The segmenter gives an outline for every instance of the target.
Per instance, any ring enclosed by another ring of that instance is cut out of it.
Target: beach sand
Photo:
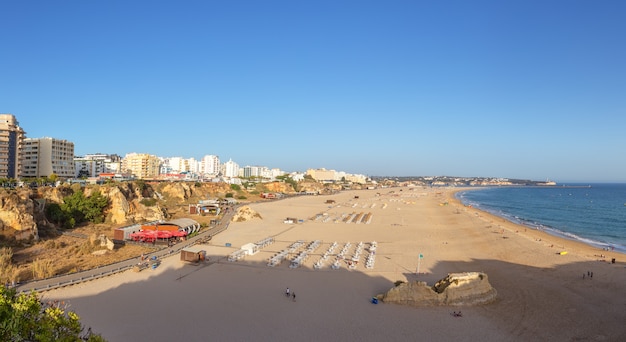
[[[82,322],[110,341],[402,341],[410,340],[441,341],[626,341],[626,255],[602,250],[520,226],[461,204],[452,196],[458,189],[417,187],[351,191],[325,196],[304,196],[249,205],[263,217],[233,224],[204,247],[210,262],[198,265],[181,262],[178,254],[164,260],[157,269],[122,273],[101,279],[42,293],[45,298],[65,301],[81,316]],[[498,292],[498,299],[492,304],[470,307],[416,307],[370,302],[371,297],[391,289],[396,281],[425,280],[430,286],[451,272],[481,271],[488,274],[490,283]],[[364,267],[365,252],[356,268],[331,269],[332,258],[319,270],[312,266],[334,241],[339,245],[335,253],[349,241],[352,245],[346,256],[351,256],[360,241],[367,248],[373,240],[378,244],[373,270]],[[290,269],[288,260],[275,267],[267,266],[269,258],[298,240],[323,242],[300,267]],[[229,263],[228,256],[245,244],[259,241],[272,236],[275,241],[257,253]],[[354,214],[371,215],[371,223],[345,223],[342,218]],[[297,301],[285,298],[284,291],[288,286],[297,296]],[[296,217],[304,222],[289,224],[282,222],[288,217]],[[451,316],[452,311],[463,311],[463,317]]]

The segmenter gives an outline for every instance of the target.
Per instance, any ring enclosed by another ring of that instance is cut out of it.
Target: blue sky
[[[74,141],[76,154],[137,152],[169,157],[199,158],[211,153],[244,165],[261,165],[295,172],[321,167],[355,173],[396,176],[419,175],[482,176],[561,181],[626,181],[626,41],[626,1],[85,1],[4,1],[0,2],[0,113],[13,113],[29,137],[51,137]]]

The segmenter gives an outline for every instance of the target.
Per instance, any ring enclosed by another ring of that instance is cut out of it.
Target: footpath
[[[88,270],[49,278],[41,280],[31,281],[16,285],[16,289],[18,293],[34,291],[41,292],[96,279],[131,269],[138,264],[136,257],[134,258]],[[210,227],[206,230],[202,231],[195,236],[187,239],[186,241],[180,242],[171,247],[164,248],[145,255],[148,260],[155,258],[158,260],[162,258],[179,252],[183,249],[198,243],[203,243],[208,241],[214,236],[227,229],[231,219],[236,211],[235,209],[230,209],[222,218],[216,226]]]

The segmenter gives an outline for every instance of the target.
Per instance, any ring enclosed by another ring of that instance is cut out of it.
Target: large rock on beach
[[[249,221],[255,218],[257,218],[262,219],[261,215],[252,209],[248,206],[243,206],[238,209],[237,213],[233,216],[232,221],[235,222],[242,222]]]
[[[428,286],[426,282],[417,281],[402,283],[383,294],[377,296],[382,302],[389,303],[394,303],[415,306],[466,306],[487,304],[496,300],[497,292],[491,285],[486,274],[481,272],[466,272],[464,273],[452,273],[440,280],[432,287]]]

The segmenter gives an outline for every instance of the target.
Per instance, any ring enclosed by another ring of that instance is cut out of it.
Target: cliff
[[[78,184],[55,187],[40,187],[36,189],[23,188],[7,190],[0,190],[0,236],[17,240],[35,239],[39,238],[40,229],[56,229],[55,225],[46,219],[46,206],[52,203],[62,204],[64,198],[71,195],[76,191],[83,191],[86,197],[91,196],[94,192],[98,191],[108,199],[109,204],[104,210],[106,225],[119,226],[150,221],[171,219],[186,216],[188,205],[197,203],[201,199],[224,198],[228,195],[235,196],[239,199],[257,200],[258,196],[241,190],[233,190],[228,183],[174,182],[151,182],[137,181],[115,183],[100,185],[91,185],[81,188]],[[279,182],[259,184],[269,191],[289,194],[296,193],[290,184]]]
[[[35,221],[35,208],[43,210],[42,206],[35,204],[35,201],[30,198],[30,190],[26,189],[20,189],[16,190],[0,190],[0,233],[4,236],[9,237],[13,237],[17,240],[31,239],[38,239],[38,233],[37,224]]]

